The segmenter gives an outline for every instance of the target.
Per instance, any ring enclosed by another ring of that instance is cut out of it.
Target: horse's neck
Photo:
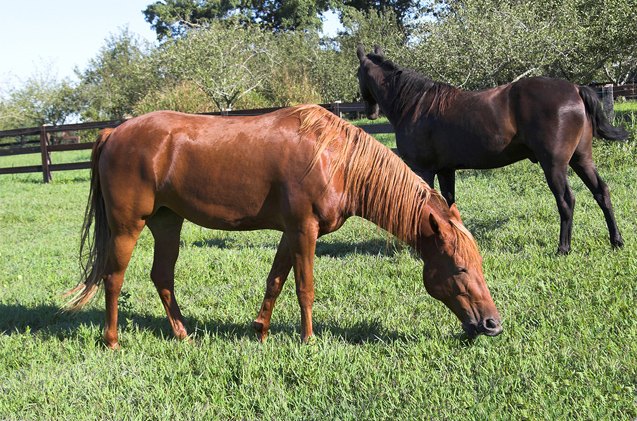
[[[410,120],[414,120],[410,117],[428,115],[432,113],[437,116],[447,108],[452,105],[460,91],[450,86],[435,81],[407,69],[399,71],[400,75],[396,76],[391,73],[385,73],[385,89],[383,101],[385,114],[395,128],[399,127],[406,116]]]
[[[402,110],[401,107],[397,107],[397,102],[395,97],[396,93],[396,89],[393,72],[384,73],[384,84],[378,88],[379,93],[377,96],[377,101],[382,112],[389,120],[395,126],[402,114]]]
[[[384,72],[384,89],[379,89],[380,93],[377,100],[382,111],[392,124],[396,128],[405,115],[413,112],[414,110],[423,99],[426,92],[410,93],[403,93],[405,81],[401,76],[394,75],[398,70]]]

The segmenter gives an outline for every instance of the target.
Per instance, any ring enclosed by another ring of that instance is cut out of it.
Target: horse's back
[[[309,170],[315,149],[312,138],[299,135],[300,121],[286,109],[265,115],[249,117],[226,117],[191,115],[172,112],[155,112],[130,120],[119,127],[112,133],[100,159],[100,174],[106,181],[104,188],[113,208],[135,209],[138,217],[146,218],[162,206],[168,207],[183,217],[203,226],[224,229],[258,229],[263,228],[282,229],[286,220],[307,217],[313,210],[327,206],[326,193],[327,173],[320,164]]]

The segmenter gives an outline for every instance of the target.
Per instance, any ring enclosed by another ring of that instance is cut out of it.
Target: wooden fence
[[[0,131],[0,138],[21,138],[38,136],[40,141],[34,140],[23,142],[14,142],[0,145],[0,157],[7,156],[29,154],[40,154],[41,164],[37,165],[6,167],[0,169],[0,174],[11,174],[41,172],[43,176],[43,180],[46,184],[51,181],[53,171],[73,170],[90,168],[90,161],[59,164],[52,163],[51,152],[92,149],[93,142],[63,143],[56,144],[52,142],[52,134],[57,133],[80,132],[84,131],[116,127],[123,121],[104,121],[96,122],[50,126],[45,125],[37,127]],[[346,113],[362,113],[365,108],[364,103],[336,103],[320,105],[339,116]],[[234,110],[221,112],[205,113],[209,115],[246,116],[264,114],[282,108],[280,107],[245,110]],[[370,134],[383,133],[393,133],[393,128],[389,123],[383,124],[373,124],[360,126]]]

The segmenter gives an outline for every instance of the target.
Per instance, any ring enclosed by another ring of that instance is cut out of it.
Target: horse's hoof
[[[253,323],[253,327],[255,331],[257,338],[259,342],[263,343],[266,341],[268,334],[268,329],[266,328],[265,327],[263,323],[256,320]]]
[[[556,254],[558,256],[565,256],[569,254],[570,252],[570,248],[568,248],[558,247]]]
[[[623,248],[624,244],[624,242],[622,238],[621,237],[617,239],[611,241],[611,244],[614,249],[618,249]]]
[[[104,341],[103,343],[105,347],[111,350],[119,350],[121,347],[118,342],[108,342]]]
[[[191,339],[185,329],[182,329],[175,332],[174,333],[175,338],[179,340],[189,340]]]

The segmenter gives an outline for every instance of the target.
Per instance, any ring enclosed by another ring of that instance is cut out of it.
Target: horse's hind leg
[[[267,338],[272,312],[276,301],[289,274],[293,264],[289,247],[285,233],[283,235],[280,242],[269,274],[266,283],[266,290],[262,305],[257,317],[253,323],[258,338],[262,343]]]
[[[566,163],[562,164],[553,162],[541,162],[547,182],[555,198],[560,218],[560,239],[557,254],[567,254],[570,250],[573,214],[575,199],[567,180],[567,168]]]
[[[155,241],[153,265],[151,272],[151,278],[158,292],[174,335],[179,339],[186,339],[187,333],[184,323],[174,292],[174,271],[179,252],[180,234],[184,219],[167,208],[160,208],[146,223],[151,231]]]
[[[119,226],[117,230],[112,230],[109,245],[109,261],[107,267],[107,274],[104,279],[106,314],[105,326],[103,337],[105,344],[110,348],[114,349],[119,347],[117,327],[118,319],[118,300],[124,279],[124,275],[139,235],[144,226],[144,222],[140,219],[138,222],[124,226]]]
[[[606,184],[599,175],[590,155],[591,154],[582,154],[576,153],[570,161],[570,165],[591,192],[596,201],[602,210],[609,230],[610,242],[613,247],[623,247],[623,240],[616,223],[610,197],[610,193]]]

